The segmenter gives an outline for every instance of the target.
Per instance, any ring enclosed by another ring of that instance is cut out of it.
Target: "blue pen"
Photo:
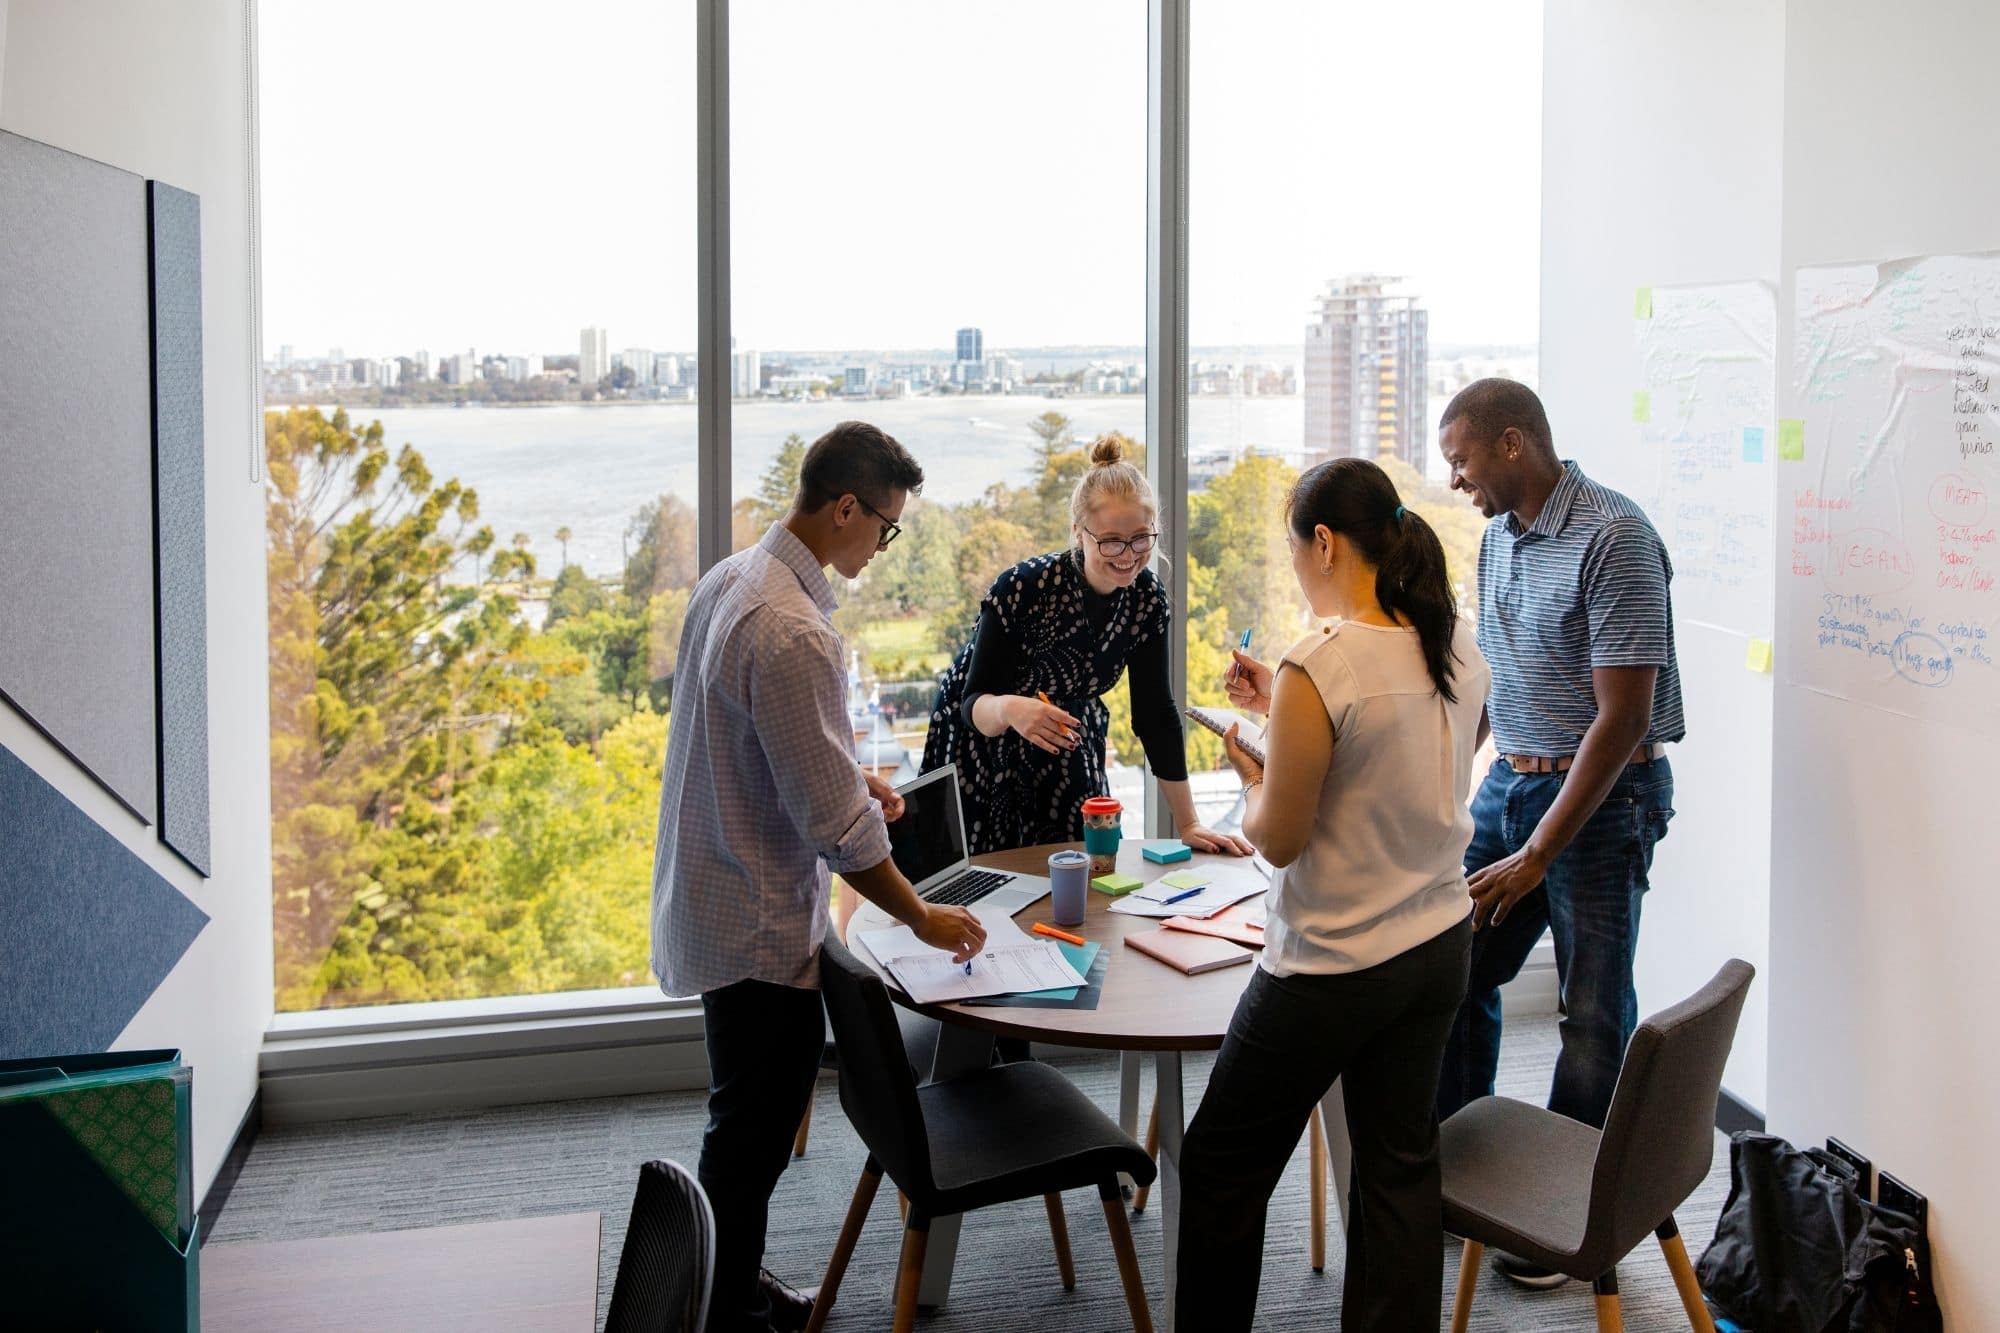
[[[1246,628],[1241,634],[1237,646],[1238,651],[1247,653],[1250,645],[1252,632],[1250,628]],[[1239,674],[1241,669],[1239,665],[1233,659],[1226,673],[1226,678],[1233,680]]]
[[[1170,905],[1199,894],[1207,886],[1203,885],[1188,889],[1167,898],[1158,900],[1162,905]]]
[[[969,958],[963,965],[965,975],[970,976],[973,969],[972,962]]]

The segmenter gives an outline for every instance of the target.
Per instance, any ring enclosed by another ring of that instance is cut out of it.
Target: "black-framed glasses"
[[[856,501],[865,511],[883,524],[882,534],[878,539],[877,550],[886,550],[901,533],[901,526],[881,513],[866,501],[857,496]]]
[[[1130,538],[1108,538],[1100,537],[1086,528],[1082,530],[1095,541],[1101,555],[1111,559],[1129,552],[1144,556],[1153,548],[1159,535],[1156,531],[1141,532]]]

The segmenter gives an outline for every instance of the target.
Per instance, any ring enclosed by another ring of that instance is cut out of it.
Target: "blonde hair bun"
[[[1085,470],[1072,491],[1070,513],[1073,527],[1081,529],[1087,526],[1093,510],[1102,503],[1114,500],[1137,504],[1147,512],[1149,523],[1157,521],[1158,508],[1153,489],[1142,471],[1128,459],[1128,455],[1137,452],[1137,446],[1125,436],[1115,431],[1100,435],[1089,447],[1090,467]]]

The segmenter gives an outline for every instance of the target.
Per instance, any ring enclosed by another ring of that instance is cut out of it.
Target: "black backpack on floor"
[[[1942,1317],[1931,1280],[1927,1239],[1916,1220],[1863,1199],[1854,1181],[1831,1161],[1772,1135],[1742,1131],[1731,1138],[1731,1188],[1712,1241],[1696,1265],[1704,1292],[1714,1309],[1753,1333],[1942,1333]]]

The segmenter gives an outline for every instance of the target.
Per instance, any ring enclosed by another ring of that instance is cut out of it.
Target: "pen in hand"
[[[1237,644],[1237,652],[1247,653],[1250,646],[1252,633],[1251,629],[1247,628],[1242,631]],[[1240,666],[1233,658],[1225,673],[1225,680],[1233,681],[1241,672]]]

